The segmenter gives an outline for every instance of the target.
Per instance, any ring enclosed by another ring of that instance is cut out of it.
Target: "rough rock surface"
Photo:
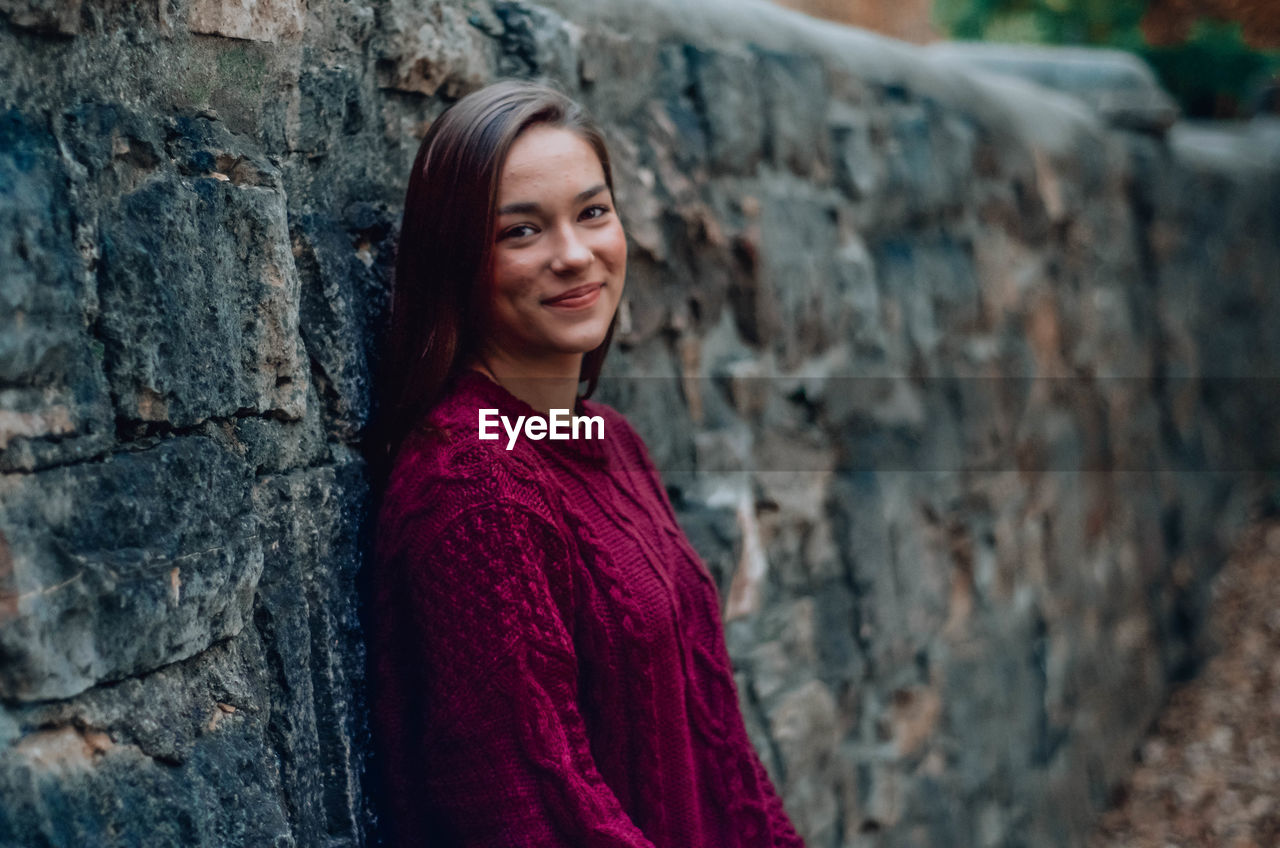
[[[1117,122],[1084,87],[1077,96],[751,0],[491,2],[167,2],[145,4],[4,0],[0,5],[0,561],[0,845],[338,846],[367,844],[376,810],[367,792],[358,590],[368,496],[360,453],[406,176],[421,134],[453,98],[502,75],[549,77],[586,102],[607,128],[631,254],[619,333],[599,395],[625,412],[649,442],[689,533],[719,582],[748,728],[811,846],[1081,845],[1172,685],[1199,668],[1211,577],[1256,495],[1259,473],[1280,465],[1274,380],[1279,376],[1280,138],[1267,123],[1229,129]]]

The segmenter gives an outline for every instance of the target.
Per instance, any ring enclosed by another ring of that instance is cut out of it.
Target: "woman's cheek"
[[[532,271],[531,263],[508,258],[501,261],[494,276],[498,282],[498,294],[509,299],[522,299],[529,296],[536,283],[536,278]]]
[[[624,263],[627,256],[627,245],[625,231],[620,222],[616,222],[614,227],[613,240],[613,255],[616,261]]]

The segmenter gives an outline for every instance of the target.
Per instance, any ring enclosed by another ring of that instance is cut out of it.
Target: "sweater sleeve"
[[[421,787],[401,785],[399,790],[419,797],[398,800],[421,808],[420,825],[447,845],[557,848],[652,848],[602,778],[595,766],[578,700],[577,663],[572,638],[573,586],[568,544],[552,524],[522,504],[492,503],[467,509],[428,539],[411,539],[400,559],[410,620],[403,662],[418,666],[425,693],[422,726],[405,735],[411,758],[420,758]],[[398,833],[397,845],[435,844],[423,833]]]

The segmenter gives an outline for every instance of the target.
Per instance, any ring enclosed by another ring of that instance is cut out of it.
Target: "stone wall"
[[[664,2],[347,2],[168,0],[144,4],[3,0],[0,4],[0,781],[0,845],[340,846],[369,842],[357,582],[367,497],[359,448],[404,183],[420,135],[451,99],[500,75],[547,75],[584,100],[608,127],[631,254],[622,328],[600,395],[626,413],[648,439],[690,535],[720,581],[747,724],[811,846],[1078,845],[1172,681],[1194,671],[1208,583],[1221,550],[1280,457],[1274,384],[1280,365],[1276,272],[1280,265],[1280,143],[1264,124],[1228,130],[1177,126],[1132,103],[1118,111],[978,68],[973,58],[902,45],[749,0],[705,2],[683,15]]]

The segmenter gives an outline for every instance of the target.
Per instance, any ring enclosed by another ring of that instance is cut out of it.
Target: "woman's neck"
[[[495,382],[544,416],[549,416],[551,409],[574,410],[577,397],[582,354],[568,354],[552,359],[543,359],[534,364],[521,361],[494,352],[477,358],[471,367]]]

